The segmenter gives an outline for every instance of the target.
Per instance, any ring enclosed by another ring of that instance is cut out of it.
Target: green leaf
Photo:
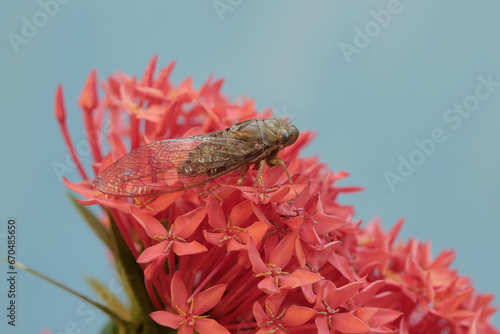
[[[84,206],[79,204],[71,194],[67,194],[73,204],[79,212],[89,226],[94,232],[108,248],[108,249],[112,250],[112,244],[109,233],[99,220],[96,218],[88,208]]]

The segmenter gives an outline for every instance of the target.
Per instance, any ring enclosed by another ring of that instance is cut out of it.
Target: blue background
[[[332,170],[348,170],[352,175],[340,184],[366,186],[364,193],[342,196],[341,202],[355,204],[358,217],[366,221],[375,216],[381,216],[387,229],[401,216],[407,219],[400,235],[431,241],[435,255],[442,249],[456,248],[457,259],[452,266],[473,279],[478,291],[500,294],[499,242],[500,98],[500,86],[455,130],[443,118],[447,110],[473,94],[481,76],[500,82],[500,19],[500,2],[455,0],[401,0],[395,14],[378,31],[371,12],[386,9],[395,1],[230,1],[230,10],[219,14],[211,1],[72,1],[59,6],[58,12],[16,51],[8,39],[9,33],[22,35],[23,17],[31,21],[42,9],[37,1],[11,1],[3,3],[0,13],[1,184],[0,201],[2,223],[0,233],[4,233],[8,216],[18,219],[18,260],[51,276],[94,298],[83,278],[92,274],[108,285],[113,279],[103,246],[82,221],[67,199],[65,186],[58,179],[52,168],[53,161],[65,164],[67,152],[53,114],[53,98],[57,84],[63,83],[70,127],[75,144],[83,140],[81,113],[76,106],[78,95],[90,70],[97,69],[101,80],[118,70],[140,76],[153,55],[159,54],[159,66],[178,61],[172,77],[175,84],[190,74],[198,88],[210,74],[227,79],[222,92],[233,97],[245,94],[254,98],[259,109],[271,107],[280,115],[289,115],[300,130],[311,129],[319,132],[316,140],[305,150],[304,155],[319,154]],[[18,327],[8,327],[4,318],[7,286],[2,273],[0,281],[0,332],[5,333],[36,333],[46,327],[60,334],[73,324],[84,333],[96,333],[107,319],[101,314],[90,315],[88,307],[75,297],[27,273],[21,272],[18,278]],[[414,141],[430,138],[434,128],[441,128],[447,137],[419,167],[392,191],[383,175],[388,171],[397,173],[400,155],[407,159],[418,148]],[[341,43],[355,44],[356,27],[364,31],[367,23],[372,38],[348,58],[341,51]],[[5,234],[1,234],[0,255],[6,254]],[[65,174],[72,181],[79,181],[77,171]],[[493,320],[500,327],[500,315]]]

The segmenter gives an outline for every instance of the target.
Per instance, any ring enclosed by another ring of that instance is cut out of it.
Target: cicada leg
[[[237,181],[237,184],[240,185],[242,184],[244,179],[245,175],[249,168],[249,165],[247,165],[243,167],[242,166],[241,171],[240,177]]]
[[[286,173],[290,183],[298,198],[299,195],[294,186],[290,175],[286,166],[283,160],[279,158],[275,157],[271,157],[266,160],[266,161],[269,166],[274,166],[281,165],[284,169]]]
[[[254,188],[254,195],[257,196],[257,190],[256,192],[257,184],[258,184],[262,187],[263,187],[262,172],[264,166],[266,162],[265,160],[262,160],[259,162],[257,175],[255,180],[253,188]]]

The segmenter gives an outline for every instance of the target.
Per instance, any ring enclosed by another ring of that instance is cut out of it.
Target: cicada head
[[[299,130],[292,124],[286,121],[282,120],[282,123],[281,123],[277,133],[277,137],[279,142],[282,147],[286,147],[295,143],[299,136]]]

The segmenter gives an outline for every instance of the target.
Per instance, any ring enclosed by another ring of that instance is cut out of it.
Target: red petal
[[[124,213],[129,213],[130,209],[130,203],[129,203],[127,198],[116,199],[114,198],[108,198],[100,196],[95,196],[95,200],[101,204],[107,207],[116,209]]]
[[[267,217],[265,215],[262,211],[260,206],[252,202],[252,206],[254,213],[260,221],[262,221],[270,224],[268,221]]]
[[[96,200],[95,199],[87,200],[76,199],[77,203],[81,204],[82,205],[87,206],[99,204],[100,203]]]
[[[328,322],[328,318],[325,316],[319,316],[315,319],[315,323],[317,328],[317,334],[330,334],[330,332]]]
[[[364,305],[368,303],[378,291],[382,287],[387,283],[383,280],[379,280],[371,283],[367,286],[361,291],[359,292],[354,296],[353,300],[356,305]]]
[[[325,234],[330,232],[346,224],[346,221],[340,218],[334,216],[321,214],[316,214],[311,217],[311,218],[318,223],[320,223],[315,228],[318,234]]]
[[[275,166],[271,168],[270,168],[265,172],[263,174],[262,179],[263,177],[263,182],[264,188],[271,188],[278,183],[278,180],[283,177],[284,178],[285,171],[284,170],[282,166]]]
[[[155,311],[150,314],[151,318],[157,323],[163,326],[169,327],[175,329],[179,328],[179,324],[186,318],[183,316],[174,314],[164,311]]]
[[[379,308],[377,312],[373,318],[371,319],[370,324],[372,327],[376,327],[384,325],[393,321],[399,317],[403,314],[402,312],[389,309]]]
[[[163,258],[158,258],[154,261],[149,264],[144,271],[144,275],[146,280],[150,281],[153,279],[158,277],[158,271],[163,269],[163,266],[165,261],[165,257],[161,257]]]
[[[375,315],[377,313],[378,309],[373,307],[361,307],[357,309],[356,309],[354,313],[356,317],[357,317],[366,323],[370,323],[370,322]]]
[[[253,214],[252,206],[252,202],[248,200],[247,200],[233,207],[233,208],[230,215],[231,222],[231,226],[242,226]]]
[[[347,284],[335,290],[330,291],[324,298],[328,304],[330,308],[334,309],[343,304],[353,297],[363,284],[362,282],[352,282],[354,283]]]
[[[187,238],[194,232],[205,217],[207,212],[206,207],[201,207],[181,216],[177,217],[173,225],[172,232],[173,234],[182,238]]]
[[[221,284],[212,287],[198,294],[193,300],[193,307],[192,314],[196,315],[200,315],[206,312],[215,307],[222,297],[226,289],[227,284]]]
[[[263,324],[264,322],[268,321],[269,317],[263,309],[259,302],[256,301],[253,305],[253,314],[259,326]]]
[[[301,243],[300,238],[296,238],[295,243],[295,254],[299,263],[301,268],[305,267],[307,261],[304,250]]]
[[[238,235],[244,244],[248,243],[250,237],[257,242],[260,242],[268,230],[268,224],[262,221],[257,221],[250,226],[245,228],[246,229],[248,233],[242,233],[238,234]]]
[[[282,323],[286,326],[299,326],[305,323],[311,319],[316,315],[316,311],[307,307],[292,305],[286,311],[284,316],[280,319]]]
[[[175,240],[173,244],[173,251],[179,256],[187,255],[196,254],[202,253],[207,251],[207,248],[198,242],[197,241],[187,242],[183,242]]]
[[[55,106],[54,108],[55,116],[59,123],[63,123],[65,122],[66,114],[65,103],[64,105],[63,89],[61,85],[58,85],[56,92],[55,99]]]
[[[364,190],[366,188],[362,187],[352,187],[347,186],[349,187],[340,187],[338,188],[338,192],[344,193],[359,192]]]
[[[73,191],[85,197],[90,199],[94,197],[98,192],[94,189],[93,188],[88,181],[83,181],[78,183],[74,183],[63,177],[63,181],[68,188]]]
[[[315,193],[317,194],[312,195],[303,210],[311,214],[316,211],[316,208],[318,204],[319,198],[319,193]]]
[[[92,70],[89,75],[86,82],[81,94],[79,98],[79,104],[84,111],[90,111],[94,110],[97,106],[98,102],[97,92],[96,79],[96,71]]]
[[[303,226],[300,231],[300,237],[301,241],[312,246],[321,245],[321,239],[316,230],[314,225],[310,224],[306,224],[308,225]]]
[[[342,275],[351,281],[355,280],[352,272],[352,269],[346,258],[336,253],[334,253],[330,256],[329,261],[333,266],[339,270]]]
[[[318,274],[307,271],[300,269],[298,269],[289,275],[281,275],[279,281],[281,286],[286,286],[294,288],[314,283],[324,278],[324,277]]]
[[[279,292],[269,296],[266,299],[266,304],[274,314],[275,315],[279,314],[279,310],[281,309],[281,305],[286,297],[290,289],[288,288],[283,288],[279,290]]]
[[[160,118],[156,124],[155,129],[155,133],[154,133],[156,138],[163,138],[167,132],[168,128],[168,125],[172,123],[171,120],[174,113],[178,104],[178,100],[174,100],[167,106],[165,111],[160,115]]]
[[[303,226],[305,221],[305,217],[302,215],[300,215],[286,220],[286,225],[287,225],[294,231],[299,231],[301,230]],[[301,231],[301,235],[303,232],[304,231]],[[294,213],[290,213],[291,215]]]
[[[229,332],[225,327],[221,325],[216,321],[212,319],[204,318],[200,319],[196,319],[194,326],[194,329],[201,334],[213,334],[217,333],[226,334],[224,333],[230,334],[230,330]]]
[[[164,210],[179,199],[182,195],[184,193],[180,192],[177,192],[173,193],[160,195],[148,204],[148,206],[152,208],[154,210],[160,212]]]
[[[222,208],[218,200],[214,196],[210,195],[207,199],[206,206],[209,219],[208,221],[210,225],[215,228],[227,228],[227,222]]]
[[[387,234],[385,238],[386,240],[387,245],[391,247],[401,228],[404,222],[404,218],[400,218]]]
[[[318,288],[317,290],[316,286],[310,285],[306,285],[301,287],[302,293],[303,294],[305,299],[310,303],[314,303],[316,299]],[[315,309],[317,309],[316,306]]]
[[[289,262],[294,252],[295,240],[298,236],[294,233],[290,233],[285,236],[271,253],[269,262],[279,267],[284,268]]]
[[[188,323],[184,323],[179,329],[180,330],[176,333],[179,334],[193,334],[194,332],[193,326]]]
[[[237,251],[247,250],[249,248],[245,245],[238,242],[235,238],[231,238],[227,241],[226,246],[227,244],[227,250],[228,252]]]
[[[147,263],[151,262],[160,256],[166,256],[165,250],[169,242],[170,241],[163,241],[159,243],[150,247],[149,247],[143,251],[137,259],[136,261],[139,263]]]
[[[332,315],[332,321],[331,325],[333,329],[337,330],[344,333],[367,333],[371,331],[369,327],[362,321],[351,313],[337,313]]]
[[[163,88],[164,84],[168,81],[170,75],[175,65],[175,61],[172,61],[167,67],[163,68],[158,75],[156,80],[153,84],[153,87],[158,88]]]
[[[172,299],[171,304],[175,309],[179,308],[185,312],[185,313],[189,313],[189,310],[187,302],[188,294],[186,287],[178,271],[176,271],[172,278],[171,287],[171,295]]]
[[[266,265],[262,259],[252,240],[250,240],[248,246],[248,255],[252,265],[253,272],[256,274],[264,273],[269,271]]]
[[[292,200],[297,197],[295,193],[295,192],[290,184],[286,184],[288,185],[281,186],[277,191],[273,192],[270,198],[265,198],[263,202],[264,204],[277,202],[275,203],[287,202]],[[302,190],[301,188],[305,185],[296,184],[294,185],[299,194]]]
[[[287,295],[290,288],[286,287],[287,288],[282,288],[276,293],[271,295],[266,298],[266,304],[269,308],[275,315],[280,313],[279,310],[281,309],[281,305],[285,299]]]
[[[266,276],[268,277],[264,277],[258,284],[257,287],[264,292],[268,294],[273,294],[277,292],[278,290],[278,288],[276,286],[275,279],[271,276]]]
[[[203,234],[204,236],[207,241],[213,245],[218,246],[216,247],[221,247],[226,244],[224,243],[226,242],[218,242],[222,239],[227,236],[227,234],[222,232],[220,233],[216,233],[208,232],[205,230],[204,229]]]
[[[340,171],[338,172],[333,175],[333,179],[336,180],[340,180],[349,176],[349,173],[345,171]]]
[[[137,221],[145,230],[148,235],[152,238],[159,240],[158,236],[167,236],[168,233],[164,226],[155,218],[151,216],[143,211],[135,207],[131,207],[130,211],[132,215]]]
[[[406,325],[406,320],[403,318],[400,323],[399,330],[399,334],[410,334],[408,328],[407,323]]]
[[[156,53],[152,58],[147,67],[145,71],[140,84],[143,86],[151,86],[158,57]]]

